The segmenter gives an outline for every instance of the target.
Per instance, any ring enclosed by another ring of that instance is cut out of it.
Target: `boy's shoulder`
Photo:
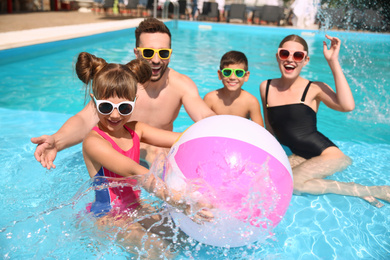
[[[244,89],[240,89],[243,90],[241,92],[241,96],[244,98],[256,98],[256,97]]]
[[[208,96],[208,97],[217,96],[218,92],[223,89],[221,88],[219,89],[213,90],[209,92],[205,95],[205,97]]]
[[[254,103],[252,102],[257,102],[258,104],[258,99],[253,95],[247,91],[243,89],[242,90],[241,94],[239,98],[242,100],[245,100],[245,102],[249,102],[248,104]]]

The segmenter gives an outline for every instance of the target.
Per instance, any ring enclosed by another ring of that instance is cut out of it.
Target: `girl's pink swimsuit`
[[[139,205],[140,190],[133,190],[132,186],[136,185],[137,181],[129,178],[126,180],[114,180],[100,177],[105,177],[124,178],[124,177],[108,170],[102,167],[95,176],[92,184],[97,187],[101,186],[95,190],[95,201],[87,209],[98,217],[105,215],[109,212],[116,213],[120,213],[129,209],[131,210],[137,208]],[[131,129],[125,126],[124,126],[130,133],[133,139],[133,146],[129,151],[124,151],[104,132],[95,126],[93,130],[100,134],[105,139],[110,142],[115,150],[128,157],[138,163],[139,163],[140,153],[140,143],[138,135]],[[112,185],[115,181],[118,185]],[[110,187],[109,184],[117,187]]]

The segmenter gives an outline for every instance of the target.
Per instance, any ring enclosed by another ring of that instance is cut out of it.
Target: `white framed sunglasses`
[[[302,51],[290,50],[282,48],[278,48],[278,56],[280,59],[281,60],[286,60],[290,57],[292,56],[294,61],[297,62],[301,62],[305,59],[307,55],[307,51]]]
[[[115,108],[117,109],[119,114],[123,116],[127,116],[131,114],[134,110],[136,99],[136,98],[132,101],[124,101],[117,104],[115,104],[107,100],[98,100],[93,96],[92,96],[97,108],[98,112],[103,115],[109,115],[113,112]]]

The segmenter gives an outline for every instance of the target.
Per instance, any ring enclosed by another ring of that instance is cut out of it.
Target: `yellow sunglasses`
[[[138,46],[137,50],[141,52],[142,56],[146,59],[152,59],[157,51],[158,55],[162,60],[169,59],[171,55],[172,51],[172,49],[162,49],[144,48],[139,48]]]

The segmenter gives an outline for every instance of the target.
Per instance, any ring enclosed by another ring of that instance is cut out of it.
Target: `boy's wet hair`
[[[247,71],[248,71],[248,61],[246,56],[244,53],[237,51],[229,51],[222,56],[220,63],[220,70],[221,70],[230,65],[235,64],[244,64],[244,70]]]
[[[166,33],[169,37],[171,40],[171,35],[170,31],[166,25],[161,21],[155,18],[147,18],[139,24],[135,31],[136,43],[136,47],[139,47],[140,41],[140,35],[143,33]],[[171,46],[171,41],[170,44]]]
[[[106,99],[112,97],[124,98],[128,100],[134,100],[137,92],[137,84],[139,83],[143,84],[151,78],[152,74],[152,70],[148,62],[138,59],[133,60],[126,64],[108,63],[103,59],[86,52],[83,52],[79,54],[76,65],[76,72],[79,79],[85,83],[86,91],[86,99],[92,88],[92,92],[97,99]]]
[[[301,37],[297,35],[293,34],[286,36],[281,42],[280,41],[279,48],[282,48],[283,44],[289,41],[291,41],[299,43],[303,46],[305,51],[307,52],[307,57],[309,54],[308,45],[306,41]]]

